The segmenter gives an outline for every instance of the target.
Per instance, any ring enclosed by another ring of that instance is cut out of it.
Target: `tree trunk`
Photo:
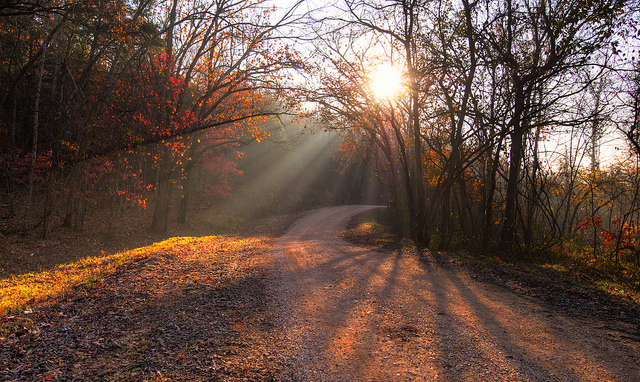
[[[15,189],[15,170],[17,159],[16,139],[17,123],[17,96],[14,91],[13,98],[12,120],[11,124],[10,141],[11,159],[9,173],[9,206],[8,217],[13,217],[15,213],[15,199],[14,195]]]
[[[193,180],[193,172],[195,164],[195,159],[197,154],[201,147],[200,142],[196,135],[190,139],[191,143],[186,162],[184,166],[184,175],[182,189],[182,194],[180,200],[177,220],[180,225],[185,225],[187,221],[186,217],[188,212]]]
[[[168,219],[170,207],[171,190],[170,175],[168,171],[162,171],[162,169],[158,169],[159,173],[161,171],[158,181],[158,191],[151,228],[155,233],[166,233],[168,229]],[[173,39],[177,8],[177,0],[172,0],[168,23],[167,33],[165,43],[166,66],[165,71],[166,81],[163,90],[164,99],[169,100],[169,77],[171,74],[171,67],[173,60]],[[164,109],[164,122],[168,127],[170,123],[171,107],[168,101]]]
[[[451,193],[452,189],[449,184],[445,184],[443,188],[442,197],[440,201],[441,205],[440,218],[440,224],[439,228],[440,232],[440,237],[439,250],[446,250],[450,243],[451,221]],[[449,183],[447,179],[446,183]]]
[[[68,228],[73,228],[73,214],[75,201],[76,187],[76,182],[72,181],[71,187],[68,196],[66,206],[66,210],[65,215],[62,226]]]
[[[496,181],[499,163],[500,163],[500,156],[502,145],[502,140],[500,140],[497,145],[494,158],[493,159],[489,176],[489,189],[485,201],[484,220],[483,237],[481,253],[486,255],[489,248],[489,245],[493,235],[492,234],[494,224],[493,221],[493,206],[496,187]]]
[[[109,225],[107,229],[108,235],[114,236],[118,230],[118,222],[120,217],[122,204],[122,198],[118,195],[118,191],[120,188],[120,182],[121,176],[120,171],[121,165],[120,158],[119,154],[117,158],[118,162],[114,179],[114,183],[112,187],[112,191],[110,199],[110,208]]]
[[[413,157],[413,161],[405,171],[407,179],[409,208],[413,240],[420,246],[429,246],[429,229],[426,214],[426,201],[425,188],[423,182],[423,168],[422,164],[423,156],[420,117],[420,92],[415,65],[415,37],[413,33],[417,27],[417,11],[411,2],[402,2],[405,23],[403,48],[405,53],[407,71],[409,76],[410,102],[409,129],[410,133],[409,148]]]
[[[32,140],[32,145],[31,162],[29,174],[29,186],[28,195],[23,224],[23,232],[27,231],[29,227],[29,223],[30,211],[32,206],[32,202],[34,183],[34,178],[36,162],[36,158],[38,149],[39,116],[41,96],[45,60],[46,56],[47,40],[45,39],[42,45],[42,54],[38,71],[38,79],[36,89],[36,97],[34,105],[33,131]]]
[[[412,170],[408,150],[400,127],[396,122],[395,117],[392,113],[390,122],[395,136],[400,158],[400,165],[402,172],[402,179],[404,184],[405,194],[410,237],[418,244],[421,244],[418,240],[423,222],[419,220],[418,208],[415,195],[416,190],[413,185],[415,174]],[[391,160],[395,160],[390,146],[388,155]]]
[[[441,203],[440,222],[440,250],[445,250],[449,247],[451,239],[451,233],[453,228],[451,200],[455,181],[458,173],[461,160],[460,147],[462,144],[462,139],[456,127],[454,116],[451,115],[452,128],[456,130],[452,132],[451,143],[452,151],[444,172],[444,181],[442,184],[442,189],[440,203]]]
[[[533,137],[532,160],[532,164],[528,167],[532,169],[529,177],[528,194],[528,201],[526,215],[526,223],[524,229],[524,244],[527,249],[533,245],[533,234],[535,222],[535,217],[538,210],[538,203],[540,195],[540,191],[538,188],[538,179],[540,167],[538,150],[539,152],[539,146],[541,127],[537,126]],[[540,123],[541,118],[539,118]]]
[[[510,134],[511,142],[509,168],[505,206],[505,221],[501,238],[502,243],[510,246],[514,243],[516,230],[517,212],[517,202],[518,190],[517,186],[519,182],[521,162],[522,162],[523,132],[519,129]]]
[[[168,219],[170,207],[171,187],[169,174],[165,173],[161,173],[159,178],[158,185],[158,192],[156,200],[151,228],[155,233],[166,233],[168,229]]]
[[[187,215],[191,192],[192,182],[193,165],[190,163],[185,166],[184,172],[185,171],[182,188],[182,194],[180,200],[178,212],[178,218],[177,220],[179,224],[184,225],[188,222],[186,218]]]
[[[524,114],[525,100],[523,89],[518,80],[514,80],[516,89],[515,92],[515,110],[510,123],[511,131],[510,135],[511,141],[510,155],[505,206],[505,220],[501,237],[502,244],[509,247],[514,245],[515,240],[517,217],[518,184],[520,180],[520,173],[522,161],[524,144],[524,136],[526,129],[521,118]]]
[[[84,225],[84,219],[86,210],[87,202],[87,193],[86,186],[82,185],[80,189],[79,196],[76,202],[76,210],[74,226],[74,231],[80,232],[83,231]]]
[[[52,170],[47,182],[45,202],[43,210],[42,225],[42,239],[46,239],[49,232],[49,224],[51,215],[54,209],[55,191],[55,170]]]

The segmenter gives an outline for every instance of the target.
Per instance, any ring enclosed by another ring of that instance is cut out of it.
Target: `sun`
[[[377,99],[387,99],[396,95],[403,87],[403,77],[400,69],[390,64],[384,64],[379,66],[371,73],[369,85],[371,91]]]

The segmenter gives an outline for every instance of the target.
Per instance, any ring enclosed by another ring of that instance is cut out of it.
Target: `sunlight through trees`
[[[618,158],[603,165],[600,159],[600,145],[622,131],[634,148],[635,122],[632,93],[616,95],[616,89],[633,85],[628,74],[633,71],[631,47],[638,42],[626,32],[638,15],[636,5],[619,1],[579,2],[495,1],[448,3],[399,0],[393,1],[346,1],[334,7],[335,17],[316,17],[314,52],[318,87],[308,97],[319,105],[319,120],[342,133],[376,170],[380,182],[390,189],[390,205],[399,227],[421,245],[444,249],[454,246],[472,247],[484,253],[499,249],[527,253],[550,249],[565,251],[567,242],[582,236],[576,225],[584,216],[607,215],[607,229],[618,232],[616,217],[635,224],[638,208],[634,186],[605,191],[591,175],[595,171],[605,176],[636,167],[637,156],[626,149],[618,134]],[[378,102],[377,88],[391,89],[391,85],[375,85],[362,74],[390,59],[403,64],[405,92],[390,102]],[[617,252],[592,238],[583,243],[606,253]],[[635,259],[636,249],[627,249],[626,260]],[[617,206],[616,201],[624,193],[625,202]],[[615,47],[626,46],[624,54]],[[594,203],[587,203],[590,194]]]
[[[330,4],[294,1],[287,7],[263,0],[135,1],[11,1],[0,4],[0,117],[0,153],[3,235],[40,230],[42,237],[59,225],[82,231],[88,211],[103,211],[114,229],[125,210],[148,211],[152,230],[165,233],[171,218],[185,225],[193,208],[210,208],[248,184],[237,165],[247,144],[269,141],[280,148],[297,147],[309,151],[304,163],[316,148],[292,145],[292,125],[301,125],[295,134],[332,129],[341,138],[321,160],[338,175],[322,175],[332,183],[316,199],[355,202],[353,194],[378,200],[385,194],[397,228],[420,246],[443,249],[462,246],[485,254],[498,249],[523,254],[545,251],[567,252],[576,244],[596,260],[640,262],[635,230],[640,214],[638,191],[639,120],[637,4],[623,0],[567,1],[512,0],[494,1],[347,0]],[[292,187],[307,182],[320,167],[304,164],[288,175]],[[383,191],[364,192],[371,171]],[[292,197],[286,202],[309,207],[315,203]],[[337,181],[339,176],[358,173],[356,182]],[[351,197],[329,197],[329,191]]]

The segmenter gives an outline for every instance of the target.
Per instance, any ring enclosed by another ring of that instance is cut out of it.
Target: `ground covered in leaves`
[[[138,257],[101,281],[90,286],[76,288],[65,295],[36,304],[23,312],[15,312],[2,318],[0,336],[0,380],[11,381],[75,380],[80,381],[109,380],[272,380],[281,367],[276,355],[279,339],[272,334],[268,308],[269,300],[263,284],[269,276],[269,250],[274,238],[283,232],[294,217],[271,219],[255,229],[260,236],[219,236],[196,238],[168,249]]]

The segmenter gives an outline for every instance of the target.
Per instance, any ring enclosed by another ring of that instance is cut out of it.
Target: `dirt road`
[[[285,346],[281,351],[285,358],[285,379],[305,381],[402,381],[406,380],[473,381],[640,381],[640,342],[599,323],[568,318],[493,284],[476,281],[453,264],[418,258],[413,252],[373,250],[352,246],[338,237],[337,232],[351,217],[376,206],[345,206],[322,209],[300,220],[276,242],[275,258],[282,275],[269,284],[270,292],[277,296],[276,303]]]

